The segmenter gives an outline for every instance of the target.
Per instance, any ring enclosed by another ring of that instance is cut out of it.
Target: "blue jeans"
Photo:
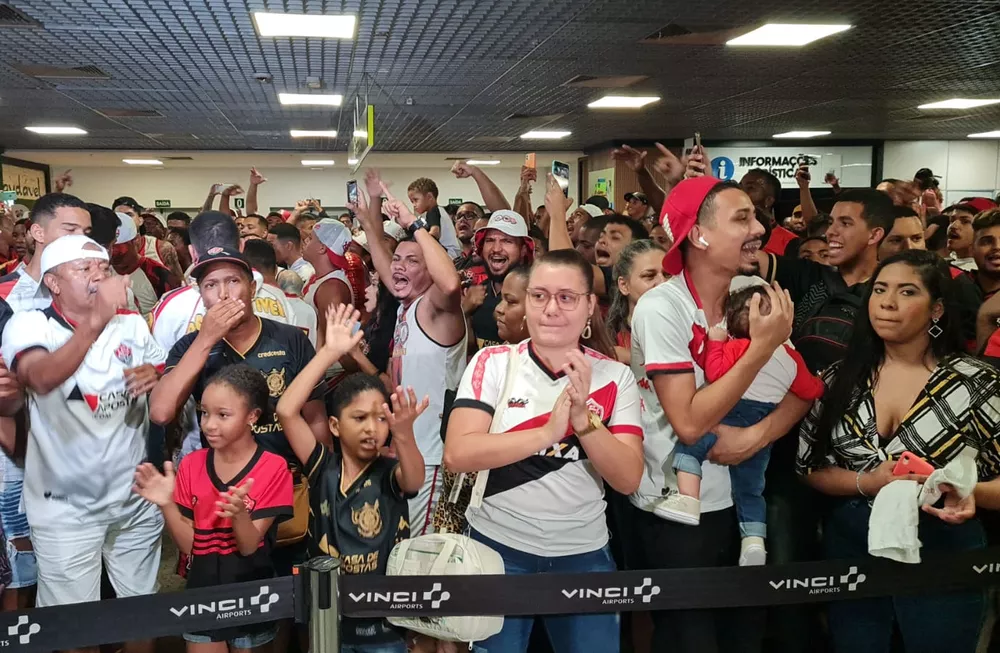
[[[894,622],[898,625],[906,653],[973,653],[976,649],[985,614],[986,598],[983,591],[961,591],[907,596],[896,596],[831,602],[828,607],[829,628],[835,653],[888,653],[892,649]],[[823,534],[824,558],[829,559],[855,559],[868,557],[868,528],[871,511],[867,501],[859,498],[840,501],[829,513],[824,523]],[[980,549],[986,547],[986,537],[981,523],[974,519],[958,525],[950,525],[931,515],[921,512],[919,516],[918,532],[923,556]]]
[[[570,615],[547,615],[540,617],[546,630],[554,653],[620,653],[620,634],[619,615],[615,613],[602,614]],[[472,529],[470,536],[497,551],[503,559],[506,574],[608,572],[617,571],[608,546],[589,553],[552,557],[538,556],[513,549],[490,539]],[[502,631],[480,644],[489,653],[526,653],[534,620],[532,616],[505,616]]]
[[[769,445],[740,464],[729,468],[734,502],[736,507],[741,537],[757,536],[766,538],[766,506],[763,496],[765,473],[770,457]],[[674,450],[673,466],[675,470],[702,476],[702,464],[717,441],[717,436],[709,432],[692,445],[686,445],[678,441]],[[722,424],[742,428],[758,423],[774,410],[776,404],[745,399],[741,399],[723,419]]]

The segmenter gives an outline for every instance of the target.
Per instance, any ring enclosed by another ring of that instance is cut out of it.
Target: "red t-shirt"
[[[799,238],[796,234],[785,228],[780,226],[774,226],[767,244],[763,247],[763,251],[777,255],[784,255],[788,244],[795,239]]]
[[[186,456],[180,464],[175,484],[174,499],[182,515],[192,520],[194,528],[191,566],[188,575],[188,587],[205,587],[273,577],[273,568],[269,556],[277,524],[293,515],[293,488],[292,477],[284,458],[259,447],[249,463],[232,479],[225,482],[216,475],[213,448],[200,449]],[[217,517],[215,505],[220,493],[227,491],[229,486],[241,487],[251,477],[254,482],[245,502],[252,519],[276,517],[271,530],[262,540],[256,552],[249,556],[240,555],[230,519]]]

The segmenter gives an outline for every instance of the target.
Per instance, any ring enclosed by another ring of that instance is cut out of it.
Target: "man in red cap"
[[[666,498],[677,491],[675,476],[669,472],[671,455],[678,440],[691,444],[710,430],[721,437],[710,457],[719,463],[736,465],[785,432],[806,413],[809,404],[792,396],[784,399],[767,419],[748,429],[730,429],[718,424],[746,391],[761,368],[788,337],[792,323],[792,303],[781,287],[767,287],[772,312],[762,317],[755,303],[751,305],[750,327],[752,346],[736,366],[715,382],[707,385],[704,372],[708,329],[724,320],[724,306],[734,277],[757,260],[764,228],[755,218],[753,203],[738,185],[708,177],[696,177],[679,182],[666,199],[659,218],[673,243],[664,260],[664,270],[673,278],[644,294],[634,312],[631,368],[638,381],[643,409],[645,471],[639,490],[629,498],[635,507],[636,546],[639,568],[675,568],[736,565],[739,556],[740,541],[727,468],[705,462],[701,490],[701,518],[698,527],[667,520],[663,509]],[[744,613],[721,615],[703,610],[654,613],[654,650],[667,649],[684,651],[729,650],[736,636],[743,642],[763,635],[762,626]]]

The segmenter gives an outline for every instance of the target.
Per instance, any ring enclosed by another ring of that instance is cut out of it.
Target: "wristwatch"
[[[576,433],[579,439],[580,438],[584,437],[603,427],[603,423],[595,413],[588,411],[588,426],[583,430]]]
[[[422,229],[426,230],[428,226],[426,220],[423,218],[419,218],[414,220],[406,230],[407,234],[411,237],[413,237],[416,231]]]

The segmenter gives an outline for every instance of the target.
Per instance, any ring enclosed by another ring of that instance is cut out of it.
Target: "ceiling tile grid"
[[[517,137],[529,129],[545,127],[572,130],[572,136],[543,146],[577,150],[608,140],[682,138],[697,129],[708,138],[762,138],[795,128],[829,128],[839,138],[962,138],[972,132],[1000,129],[1000,106],[965,112],[922,112],[915,105],[949,97],[1000,97],[1000,15],[994,2],[975,0],[886,3],[875,0],[790,0],[681,2],[674,0],[496,0],[2,0],[43,24],[42,28],[0,27],[0,39],[16,46],[0,48],[0,146],[9,148],[234,149],[292,149],[345,152],[349,144],[355,98],[366,97],[376,105],[378,149],[386,151],[470,151],[470,144],[489,141],[489,150],[521,150],[531,145]],[[641,42],[661,29],[707,33],[769,22],[851,22],[855,28],[803,48],[738,49],[717,45],[684,45]],[[252,17],[254,11],[357,15],[357,30],[353,40],[258,37]],[[342,108],[284,107],[277,102],[277,92],[308,92],[306,77],[320,77],[323,92],[344,94]],[[656,94],[663,100],[639,112],[594,112],[585,105],[607,92]],[[97,67],[107,78],[36,78],[17,69],[24,66]],[[566,86],[575,76],[646,76],[629,88],[614,90]],[[90,133],[84,138],[44,138],[23,130],[25,124],[76,124]],[[337,139],[290,139],[289,129],[338,129]],[[150,117],[106,116],[102,112],[157,112]],[[256,81],[254,74],[270,74],[268,83]]]

